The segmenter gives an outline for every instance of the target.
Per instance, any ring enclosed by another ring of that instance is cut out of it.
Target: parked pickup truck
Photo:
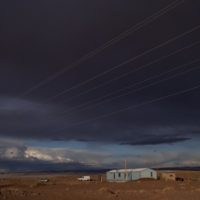
[[[77,179],[80,181],[90,181],[91,180],[90,176],[83,176]]]
[[[49,179],[45,178],[42,178],[40,179],[39,180],[40,183],[45,183],[49,182]]]

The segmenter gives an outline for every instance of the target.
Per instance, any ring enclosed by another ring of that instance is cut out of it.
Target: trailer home
[[[112,182],[119,182],[132,181],[142,179],[157,179],[157,172],[155,170],[147,168],[139,168],[137,169],[121,169],[108,171],[106,174],[107,181]]]

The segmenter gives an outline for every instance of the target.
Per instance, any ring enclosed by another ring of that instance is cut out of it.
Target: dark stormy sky
[[[49,169],[81,168],[87,166],[110,167],[120,167],[125,158],[129,161],[130,167],[187,166],[195,166],[200,164],[200,159],[198,155],[200,139],[200,77],[200,2],[196,0],[156,0],[152,1],[144,0],[84,0],[64,0],[16,1],[12,0],[0,2],[0,153],[0,171],[38,169],[38,165],[45,166]]]

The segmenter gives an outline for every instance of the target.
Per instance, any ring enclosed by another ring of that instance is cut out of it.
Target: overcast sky
[[[200,59],[200,2],[196,0],[128,0],[124,1],[116,0],[48,0],[30,1],[18,0],[0,2],[0,155],[0,171],[19,170],[30,170],[47,169],[80,169],[89,167],[114,168],[123,166],[123,160],[127,159],[130,167],[200,166],[199,150],[200,142]]]

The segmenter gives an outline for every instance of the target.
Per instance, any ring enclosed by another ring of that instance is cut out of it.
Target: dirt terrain
[[[81,182],[76,179],[84,174],[70,174],[50,175],[46,174],[34,175],[6,175],[0,176],[0,200],[102,200],[108,200],[116,199],[133,200],[200,200],[200,172],[179,171],[176,175],[184,178],[184,182],[157,180],[141,180],[132,182],[122,183],[110,183],[106,182],[105,177],[103,177],[103,182],[98,181],[98,174],[91,176],[95,181],[85,182]],[[39,178],[47,178],[50,180],[46,183],[41,183]]]

